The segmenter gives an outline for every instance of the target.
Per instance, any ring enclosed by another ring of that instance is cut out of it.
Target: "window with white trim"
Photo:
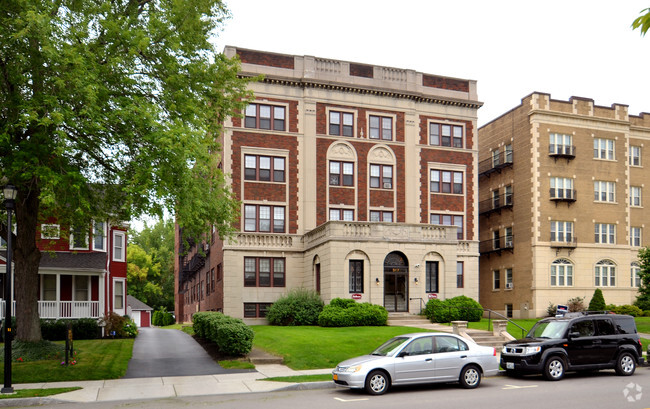
[[[430,169],[430,190],[432,193],[455,194],[464,194],[464,177],[463,172],[442,170],[436,169]]]
[[[500,270],[493,270],[493,289],[496,290],[500,289],[501,276],[500,275]]]
[[[606,244],[616,244],[616,224],[611,224],[595,223],[595,243]]]
[[[640,287],[641,283],[640,270],[640,264],[637,262],[633,262],[632,261],[630,270],[631,276],[631,287]]]
[[[563,259],[558,259],[552,262],[551,266],[550,275],[550,286],[573,286],[573,275],[574,267],[572,262],[567,259],[561,258]]]
[[[389,117],[370,115],[369,118],[369,138],[372,139],[393,140],[393,118]]]
[[[370,221],[373,222],[393,222],[393,212],[391,211],[385,211],[371,210],[370,213]]]
[[[594,146],[594,158],[597,159],[614,160],[615,156],[614,148],[615,144],[614,145],[614,140],[609,139],[595,138],[593,146]]]
[[[285,233],[285,206],[255,205],[246,204],[244,207],[244,231],[250,232]]]
[[[332,186],[354,186],[354,162],[329,161],[329,184]]]
[[[551,177],[550,180],[550,194],[551,198],[556,199],[563,199],[561,198],[573,199],[573,178]]]
[[[286,108],[282,106],[278,106],[262,104],[249,104],[245,111],[245,115],[244,126],[247,128],[255,128],[280,131],[284,131],[285,129]]]
[[[98,251],[106,251],[107,247],[107,222],[96,222],[96,220],[93,224],[93,250]]]
[[[595,287],[612,287],[616,286],[616,266],[614,262],[610,260],[601,260],[596,264],[595,269]]]
[[[642,188],[638,186],[634,186],[630,187],[630,206],[637,207],[641,207],[642,205]]]
[[[115,280],[114,283],[114,287],[113,300],[114,298],[113,306],[115,310],[121,310],[125,308],[124,299],[124,284],[125,284],[123,280]]]
[[[639,146],[630,146],[629,151],[629,165],[632,166],[641,166],[641,147]]]
[[[555,133],[550,133],[550,140],[549,153],[553,155],[564,155],[572,154],[572,135]]]
[[[329,114],[329,135],[340,136],[354,136],[354,115],[348,112],[330,111]]]
[[[285,157],[277,157],[257,155],[250,155],[248,154],[244,156],[244,180],[262,181],[285,182]]]
[[[551,235],[550,242],[571,243],[573,240],[573,222],[565,221],[551,221]]]
[[[354,221],[354,211],[355,210],[351,209],[330,208],[329,213],[329,220],[338,221]]]
[[[640,227],[631,227],[630,230],[630,245],[634,247],[641,247],[642,243],[642,228]]]
[[[244,257],[244,287],[285,287],[285,258],[256,257]]]
[[[126,236],[125,232],[121,231],[113,231],[113,238],[112,255],[113,261],[120,262],[124,262],[126,259]]]
[[[56,240],[60,239],[60,225],[56,224],[41,224],[41,239],[46,240]]]
[[[601,202],[616,203],[616,183],[607,181],[594,181],[594,200],[597,202]]]
[[[74,289],[74,301],[89,301],[90,285],[90,277],[83,275],[73,275],[74,283],[73,281]]]
[[[42,294],[41,301],[57,301],[57,275],[53,274],[44,274],[40,275],[42,284]]]
[[[507,268],[509,269],[505,269],[505,288],[507,289],[511,289],[513,286],[513,272],[512,268]]]
[[[464,144],[464,127],[461,125],[456,125],[436,123],[429,123],[429,144],[435,146],[441,146],[462,148]]]
[[[380,165],[370,164],[370,188],[387,189],[393,189],[393,165]]]
[[[86,228],[71,227],[70,238],[70,250],[89,250],[88,236],[88,232]]]

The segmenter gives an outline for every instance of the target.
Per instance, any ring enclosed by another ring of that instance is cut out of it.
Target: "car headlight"
[[[501,353],[503,354],[507,353],[507,347],[505,346],[503,346]]]
[[[526,355],[530,355],[538,353],[541,351],[541,346],[528,346],[530,347],[526,347],[524,353]]]
[[[363,366],[359,365],[355,365],[357,366],[343,367],[339,367],[339,371],[341,372],[350,373],[358,372],[361,368]]]

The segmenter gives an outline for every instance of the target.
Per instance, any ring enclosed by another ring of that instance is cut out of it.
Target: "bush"
[[[72,322],[73,339],[83,340],[100,338],[101,334],[101,329],[97,320],[90,318],[81,318]]]
[[[79,319],[65,319],[57,320],[43,319],[40,321],[41,329],[41,333],[44,340],[57,341],[65,340],[67,336],[68,325],[71,325],[73,340],[77,340],[96,339],[101,337],[101,329],[97,320],[90,318],[83,318]]]
[[[315,325],[318,321],[319,315],[323,309],[323,302],[317,292],[313,290],[301,289],[294,289],[287,294],[276,301],[268,310],[266,317],[270,324],[286,326],[289,325]]]
[[[618,306],[611,310],[617,314],[621,314],[630,315],[636,317],[641,316],[643,315],[643,311],[638,307],[633,305],[621,305],[623,306]]]
[[[638,296],[633,305],[637,306],[638,307],[643,310],[650,310],[650,295],[648,295],[642,294]]]
[[[369,303],[358,303],[354,300],[348,299],[334,298],[329,305],[324,307],[318,318],[318,325],[325,327],[371,326],[382,326],[387,324],[388,313],[383,306],[376,305]]]
[[[546,311],[548,317],[553,317],[556,315],[557,311],[557,306],[551,302],[549,302],[549,306],[548,306]]]
[[[597,288],[594,292],[594,293],[588,307],[589,312],[590,311],[603,311],[606,309],[606,305],[604,297],[601,289]]]
[[[125,316],[121,316],[113,312],[110,312],[100,319],[100,325],[104,327],[106,337],[119,337],[117,338],[134,337],[137,335],[137,329],[134,322]]]
[[[153,312],[151,323],[155,326],[163,326],[172,325],[175,321],[172,313],[167,311],[165,307],[161,307],[160,309]]]
[[[220,351],[225,354],[236,356],[248,354],[252,348],[252,342],[254,337],[254,333],[242,320],[230,317],[218,312],[196,312],[192,317],[194,331],[197,337],[206,339],[215,343]]]
[[[435,322],[442,323],[461,320],[473,322],[480,321],[483,315],[483,308],[478,302],[471,298],[466,296],[458,296],[446,300],[432,299],[428,301],[425,310],[425,314],[430,321]]]
[[[60,341],[66,339],[67,327],[67,323],[63,320],[41,320],[41,333],[44,340],[55,341]]]
[[[568,308],[568,312],[581,312],[585,310],[584,303],[584,298],[580,297],[576,297],[569,299],[567,304]]]

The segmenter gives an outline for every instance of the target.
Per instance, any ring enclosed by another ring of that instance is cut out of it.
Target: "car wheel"
[[[469,365],[462,369],[459,380],[460,384],[463,388],[470,389],[476,388],[480,385],[481,379],[481,374],[480,369],[473,365]]]
[[[623,376],[629,376],[635,373],[636,365],[636,361],[633,355],[628,352],[624,352],[619,355],[617,360],[615,369],[617,374]]]
[[[367,376],[365,384],[365,388],[367,392],[373,395],[380,395],[385,393],[388,389],[390,385],[390,382],[385,372],[378,370],[373,371]]]
[[[547,360],[545,365],[544,374],[547,380],[553,381],[557,381],[563,378],[565,370],[564,367],[564,363],[563,359],[557,356],[553,356]]]

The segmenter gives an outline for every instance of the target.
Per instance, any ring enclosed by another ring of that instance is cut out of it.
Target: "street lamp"
[[[3,191],[7,213],[7,241],[5,285],[5,293],[4,342],[5,357],[4,362],[4,386],[0,391],[0,393],[6,394],[14,392],[14,388],[11,386],[12,382],[12,330],[11,326],[12,308],[12,291],[11,268],[13,248],[12,247],[12,222],[11,213],[15,206],[15,200],[18,191],[14,185],[5,185]]]

